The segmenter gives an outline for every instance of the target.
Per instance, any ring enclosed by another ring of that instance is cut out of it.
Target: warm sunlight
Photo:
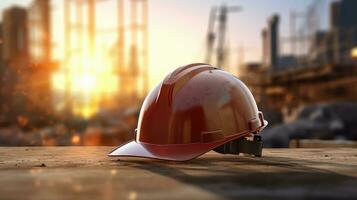
[[[357,59],[357,47],[354,47],[351,51],[351,57],[355,59]]]
[[[93,57],[90,57],[88,51],[82,55],[74,56],[73,59],[70,59],[67,65],[63,65],[59,71],[52,76],[52,84],[55,91],[65,93],[68,88],[70,96],[64,98],[71,98],[70,100],[72,104],[72,112],[77,115],[87,118],[98,112],[103,95],[105,97],[114,97],[118,88],[118,79],[110,59],[105,54],[96,52]]]

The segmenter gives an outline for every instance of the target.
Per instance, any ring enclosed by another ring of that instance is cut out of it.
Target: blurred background
[[[133,138],[141,105],[147,93],[171,71],[180,66],[197,62],[210,63],[234,74],[247,84],[270,124],[262,135],[266,147],[286,147],[357,146],[357,1],[353,0],[229,0],[223,1],[215,0],[31,0],[1,0],[0,5],[1,12],[0,33],[0,146],[45,145],[117,145]]]

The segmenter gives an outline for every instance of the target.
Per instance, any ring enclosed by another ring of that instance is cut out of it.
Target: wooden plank
[[[347,148],[345,147],[352,148],[357,148],[357,141],[345,140],[330,140],[310,139],[295,139],[290,141],[289,146],[291,148],[340,148],[342,147]]]
[[[115,158],[109,158],[105,155],[113,148],[111,147],[0,147],[0,199],[126,199],[247,199],[306,198],[343,198],[350,199],[357,198],[357,149],[351,148],[295,149],[265,149],[263,158],[259,158],[230,155],[223,155],[212,152],[191,161],[182,163],[133,158],[124,158],[119,161]]]

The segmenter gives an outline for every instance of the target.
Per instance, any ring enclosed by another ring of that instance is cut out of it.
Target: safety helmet
[[[123,157],[127,156],[151,158],[166,160],[181,161],[189,160],[197,157],[211,150],[221,153],[230,153],[234,154],[245,153],[249,153],[257,156],[261,155],[262,144],[259,136],[255,134],[262,130],[267,124],[263,117],[263,113],[259,112],[255,101],[251,93],[244,83],[231,74],[220,69],[207,64],[199,63],[180,67],[168,74],[165,79],[148,94],[142,106],[139,117],[136,132],[136,139],[113,150],[109,155]]]

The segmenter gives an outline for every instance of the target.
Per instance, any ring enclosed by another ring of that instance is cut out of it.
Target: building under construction
[[[19,118],[26,118],[26,121],[45,121],[55,114],[56,102],[62,102],[65,114],[76,114],[73,109],[82,109],[86,116],[91,116],[103,109],[117,109],[136,106],[140,104],[148,90],[148,0],[62,0],[63,5],[64,27],[64,59],[60,62],[55,62],[52,55],[54,41],[52,37],[53,23],[53,5],[51,0],[31,0],[29,7],[11,6],[3,11],[0,27],[1,46],[0,51],[1,55],[0,64],[0,124],[12,124],[17,123]],[[108,3],[116,6],[116,25],[108,30],[102,30],[98,23],[100,17],[97,13],[98,5]],[[100,48],[100,40],[108,35],[116,37],[107,49]],[[53,86],[57,84],[65,88],[59,98],[58,92]],[[53,77],[57,74],[63,75],[63,81],[55,82]],[[83,87],[87,87],[86,94],[81,98],[78,94]],[[96,73],[107,70],[106,74],[99,79],[102,74]],[[103,89],[103,93],[98,93],[97,89]],[[90,77],[84,77],[90,73]],[[96,79],[94,83],[91,79]]]
[[[66,79],[66,91],[65,93],[66,109],[71,109],[75,103],[72,97],[71,90],[71,80],[68,80],[70,76],[72,65],[71,60],[75,57],[82,59],[93,58],[99,53],[97,50],[97,39],[103,36],[102,34],[115,34],[116,40],[112,45],[110,51],[106,52],[107,56],[111,58],[111,63],[114,67],[113,72],[118,77],[117,90],[115,99],[108,100],[105,95],[101,95],[100,99],[95,104],[99,104],[101,108],[109,107],[111,108],[115,107],[134,106],[140,103],[148,89],[148,28],[147,24],[148,16],[148,0],[109,0],[105,1],[87,0],[64,0],[64,21],[65,25],[64,30],[64,45],[65,57],[63,63],[63,68]],[[97,25],[96,18],[97,5],[106,3],[116,3],[116,27],[109,30],[100,30]],[[90,52],[85,52],[88,48]],[[109,103],[114,101],[116,103]]]
[[[1,56],[1,98],[1,115],[0,119],[1,123],[13,123],[19,120],[19,118],[25,118],[35,123],[41,123],[46,120],[46,116],[51,110],[51,93],[50,74],[55,65],[51,60],[51,42],[50,19],[50,0],[34,0],[31,4],[29,8],[14,6],[6,9],[3,13],[1,32],[2,41]],[[40,115],[33,114],[40,112]]]
[[[306,55],[279,55],[279,48],[281,40],[278,36],[279,30],[279,17],[276,15],[269,19],[267,27],[262,31],[263,43],[263,63],[249,63],[241,70],[239,76],[251,89],[257,101],[263,108],[270,109],[283,113],[285,117],[295,113],[301,106],[325,102],[346,101],[357,101],[357,63],[355,55],[352,53],[357,46],[357,15],[353,8],[357,7],[356,1],[350,0],[343,0],[331,4],[330,17],[330,26],[329,30],[323,32],[319,31],[308,37],[303,35],[300,42],[306,38],[310,41],[310,46]],[[299,39],[293,36],[291,43],[294,43],[293,47],[298,45]]]

